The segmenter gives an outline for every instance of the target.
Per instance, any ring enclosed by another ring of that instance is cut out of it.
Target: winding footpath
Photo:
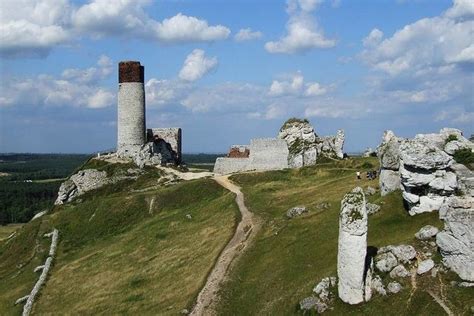
[[[236,194],[235,199],[241,214],[241,220],[238,225],[232,238],[221,253],[217,261],[208,277],[204,286],[198,295],[196,303],[191,311],[190,315],[211,315],[215,314],[215,308],[218,298],[218,291],[223,281],[228,275],[229,269],[233,261],[237,259],[249,245],[259,228],[258,223],[253,215],[244,204],[244,197],[239,187],[232,183],[228,178],[230,176],[215,176],[214,180],[228,190]]]

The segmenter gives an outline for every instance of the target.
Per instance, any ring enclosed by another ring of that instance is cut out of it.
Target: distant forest
[[[83,154],[0,154],[0,225],[5,225],[11,223],[21,223],[28,222],[36,214],[53,206],[59,188],[62,182],[84,164],[92,156]],[[213,154],[183,154],[183,160],[190,165],[209,164],[214,163],[216,158],[223,155]],[[208,169],[212,169],[211,165]]]
[[[37,213],[49,208],[53,205],[55,199],[60,185],[64,178],[68,177],[72,172],[83,164],[91,155],[53,154],[0,154],[0,225],[15,223],[27,222]]]

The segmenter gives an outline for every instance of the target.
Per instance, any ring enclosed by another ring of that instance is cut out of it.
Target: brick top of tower
[[[144,83],[144,67],[140,65],[140,62],[136,61],[123,61],[119,63],[119,83],[130,82],[139,82]]]

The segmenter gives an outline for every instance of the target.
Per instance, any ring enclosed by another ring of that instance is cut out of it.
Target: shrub
[[[456,151],[453,156],[455,161],[462,164],[466,165],[469,169],[473,170],[474,168],[474,154],[470,148],[464,148]]]
[[[293,117],[289,119],[283,124],[283,125],[280,130],[280,131],[284,129],[288,126],[294,123],[308,123],[310,122],[306,119],[301,119]]]
[[[457,135],[452,134],[448,136],[445,142],[445,144],[446,144],[452,141],[458,140],[458,139]]]

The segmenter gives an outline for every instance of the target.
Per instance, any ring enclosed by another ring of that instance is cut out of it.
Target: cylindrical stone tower
[[[144,67],[137,61],[123,61],[119,63],[119,80],[118,103],[118,120],[117,124],[118,128],[117,153],[121,156],[130,156],[139,151],[146,142],[145,109],[144,71]]]

